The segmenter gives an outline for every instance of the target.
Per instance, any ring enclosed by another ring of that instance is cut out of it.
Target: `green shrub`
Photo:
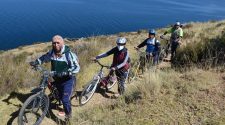
[[[200,66],[204,66],[205,62],[209,62],[206,64],[213,65],[211,66],[223,63],[225,60],[224,61],[225,47],[225,35],[221,35],[223,36],[212,39],[203,38],[202,37],[201,42],[192,43],[187,45],[187,46],[180,49],[179,48],[177,54],[175,57],[173,63],[174,66],[180,66],[178,67],[188,66],[191,64],[203,64]]]

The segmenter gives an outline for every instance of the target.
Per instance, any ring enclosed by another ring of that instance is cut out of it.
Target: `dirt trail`
[[[17,125],[17,117],[19,113],[19,110],[23,102],[30,96],[29,92],[29,90],[21,90],[18,92],[14,92],[9,95],[6,96],[1,98],[0,101],[0,121],[2,121],[3,125],[7,124],[8,125]],[[117,100],[114,98],[109,98],[115,96],[113,95],[118,93],[117,90],[118,86],[116,84],[105,97],[101,92],[96,92],[88,103],[82,106],[79,106],[78,98],[76,98],[74,97],[72,101],[72,109],[74,112],[77,111],[79,112],[86,109],[91,108],[98,106],[104,105],[107,103],[112,103],[110,102]],[[61,119],[62,121],[63,119],[57,117],[58,110],[52,110],[53,114],[51,118],[47,118],[45,117],[42,123],[42,125],[54,125],[58,122],[63,123],[59,120]],[[170,63],[168,62],[162,62],[162,63],[158,65],[158,69],[167,68],[165,67],[170,67]],[[129,84],[126,85],[129,86]],[[78,90],[81,91],[81,90],[82,89]]]
[[[21,91],[17,92],[14,92],[9,95],[6,96],[1,98],[0,101],[0,121],[2,121],[3,125],[17,125],[17,117],[19,113],[19,109],[24,101],[30,96],[30,94],[26,94],[24,93],[29,93],[29,91]],[[75,98],[75,96],[72,100],[72,110],[75,111],[81,111],[85,109],[92,108],[92,107],[104,105],[105,103],[109,103],[115,99],[108,98],[103,96],[100,92],[96,93],[95,93],[92,98],[86,105],[80,106],[79,105],[78,98]],[[42,125],[54,125],[62,118],[57,119],[57,115],[58,111],[57,110],[53,110],[51,111],[55,114],[50,116],[52,116],[52,118],[47,118],[45,117],[42,123]],[[115,85],[112,89],[111,91],[117,93],[117,85]],[[107,93],[108,96],[113,96],[113,94],[111,93]],[[57,121],[54,121],[55,120]]]

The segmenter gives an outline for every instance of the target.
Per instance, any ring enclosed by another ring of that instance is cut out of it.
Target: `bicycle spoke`
[[[37,109],[37,98],[35,98],[35,99],[32,106],[32,111],[33,113],[37,113],[39,109],[39,106]]]

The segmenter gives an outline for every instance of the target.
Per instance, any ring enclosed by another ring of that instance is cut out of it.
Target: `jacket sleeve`
[[[179,33],[179,37],[181,37],[182,39],[183,35],[183,31],[180,27]]]
[[[115,46],[114,48],[113,48],[107,52],[100,54],[97,56],[96,55],[96,59],[98,59],[106,57],[114,53],[116,48]]]
[[[145,46],[146,44],[147,46],[147,43],[148,39],[145,39],[142,43],[137,46],[139,48],[141,48]]]
[[[128,62],[129,56],[128,50],[125,54],[125,58],[123,62],[117,66],[116,65],[116,69],[119,69],[123,67],[123,65],[124,67],[127,62]]]
[[[38,58],[36,61],[40,64],[46,63],[51,61],[51,56],[52,50],[47,53]]]
[[[70,71],[74,74],[78,73],[80,69],[80,66],[78,62],[78,58],[75,53],[70,52],[69,57],[70,59],[68,60],[72,62],[70,62],[71,66],[70,69],[67,70]]]

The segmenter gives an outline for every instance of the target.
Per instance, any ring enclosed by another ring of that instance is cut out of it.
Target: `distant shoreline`
[[[100,37],[105,36],[103,37],[112,36],[117,36],[121,34],[129,34],[136,33],[140,31],[147,31],[147,29],[139,29],[139,30],[127,32],[120,32],[113,34],[107,34],[97,35],[95,36],[94,34],[94,36],[74,38],[64,37],[65,40],[70,41],[75,41],[81,39],[87,39],[91,38]],[[48,44],[51,42],[49,41],[42,41],[38,42],[34,42],[33,44],[27,44],[23,45],[13,48],[6,49],[2,50],[0,50],[0,54],[5,52],[8,51],[15,51],[19,50],[23,48],[29,48],[33,46],[38,46],[42,44]],[[183,25],[186,25],[191,23],[195,24],[196,23],[212,23],[224,21],[224,19],[220,19],[222,20],[214,20],[204,21],[198,22],[200,21],[194,22],[183,23]],[[158,30],[164,29],[170,27],[172,24],[168,25],[166,27],[156,28]],[[50,38],[49,40],[51,40]],[[125,36],[126,38],[126,35]]]

